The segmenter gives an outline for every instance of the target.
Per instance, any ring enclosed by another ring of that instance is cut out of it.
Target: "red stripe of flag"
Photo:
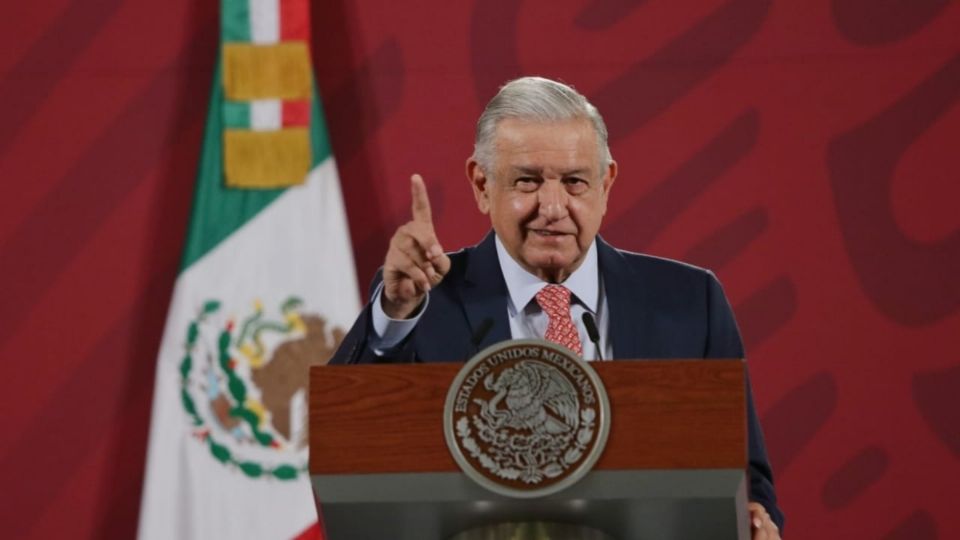
[[[297,535],[293,540],[324,540],[324,534],[322,529],[320,523],[315,523]]]
[[[309,45],[310,41],[309,22],[309,4],[308,0],[280,0],[280,41],[304,41]]]
[[[310,100],[286,100],[282,102],[282,112],[281,114],[283,127],[305,127],[310,125]]]

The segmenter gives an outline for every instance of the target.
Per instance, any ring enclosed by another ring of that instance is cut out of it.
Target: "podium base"
[[[448,540],[501,540],[505,539],[516,540],[614,540],[614,538],[597,529],[575,525],[546,522],[524,522],[520,523],[504,523],[476,528],[461,532]]]
[[[314,490],[321,505],[328,540],[362,540],[386,538],[393,540],[449,540],[462,532],[497,524],[526,523],[572,523],[606,532],[611,538],[621,540],[749,540],[751,536],[746,508],[746,476],[743,470],[717,469],[678,470],[591,471],[585,478],[562,492],[540,498],[522,500],[495,494],[484,489],[461,473],[414,473],[338,475],[313,475]],[[511,539],[510,534],[492,537]]]

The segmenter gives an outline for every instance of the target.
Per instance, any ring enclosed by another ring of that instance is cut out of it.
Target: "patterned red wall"
[[[960,125],[960,4],[943,0],[763,0],[515,2],[332,2],[314,4],[315,65],[343,181],[361,282],[367,282],[380,262],[390,233],[408,215],[408,174],[420,171],[428,181],[439,233],[447,249],[478,241],[488,225],[474,209],[462,169],[472,141],[472,125],[486,99],[509,77],[530,73],[562,78],[590,96],[606,116],[621,174],[602,234],[619,246],[687,260],[713,268],[724,282],[747,341],[751,370],[792,538],[960,538],[960,522],[954,517],[960,471],[960,233],[957,153]],[[0,476],[4,483],[0,517],[5,537],[130,537],[136,525],[156,350],[182,244],[217,40],[216,3],[53,0],[19,4],[0,20],[0,270],[0,415]]]

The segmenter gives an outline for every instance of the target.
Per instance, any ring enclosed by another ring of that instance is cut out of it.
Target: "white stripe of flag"
[[[280,42],[280,0],[249,0],[249,5],[251,36],[252,42],[256,44],[274,44]]]
[[[250,101],[250,128],[255,131],[269,131],[282,129],[282,101],[278,99],[263,99]]]

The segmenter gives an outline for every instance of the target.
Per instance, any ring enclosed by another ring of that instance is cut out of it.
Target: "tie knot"
[[[549,314],[555,313],[561,310],[569,312],[571,301],[571,291],[562,285],[554,284],[548,284],[539,291],[536,296],[536,300],[543,310]]]

